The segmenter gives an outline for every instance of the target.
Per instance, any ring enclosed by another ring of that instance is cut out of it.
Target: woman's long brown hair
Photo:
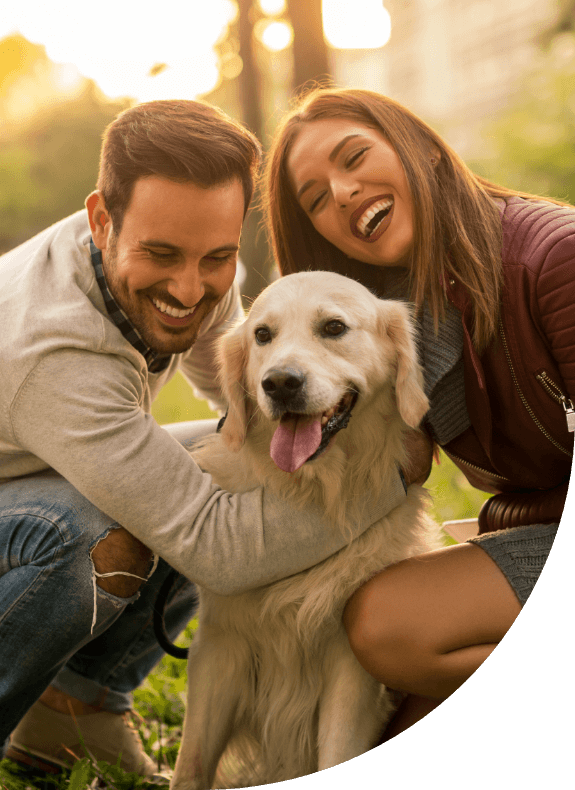
[[[293,194],[286,162],[295,139],[304,124],[322,119],[345,118],[378,130],[396,151],[404,167],[413,203],[414,243],[410,273],[411,299],[418,308],[427,299],[437,325],[445,310],[445,278],[456,277],[465,285],[471,301],[474,324],[473,336],[476,347],[481,351],[493,337],[497,326],[502,278],[501,249],[502,238],[501,213],[493,198],[515,196],[538,200],[547,199],[498,186],[472,173],[459,156],[424,122],[397,102],[371,91],[355,89],[316,89],[307,95],[282,122],[275,134],[264,174],[264,204],[270,241],[282,274],[311,269],[329,270],[352,276],[373,268],[350,259],[317,232]],[[440,159],[434,166],[431,161],[434,149],[440,151]]]

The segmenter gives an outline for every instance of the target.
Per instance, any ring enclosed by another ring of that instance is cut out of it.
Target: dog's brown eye
[[[272,338],[270,330],[266,327],[260,327],[255,330],[255,336],[257,344],[265,344],[271,341]]]
[[[347,331],[348,327],[342,322],[338,320],[331,320],[324,326],[323,333],[324,335],[333,337],[342,335]]]

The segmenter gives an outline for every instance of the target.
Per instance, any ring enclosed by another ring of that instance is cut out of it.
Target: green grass
[[[157,422],[161,424],[202,419],[218,416],[210,410],[206,402],[195,398],[191,387],[179,371],[174,377],[163,389],[153,405],[152,413]]]
[[[146,751],[155,761],[160,772],[173,769],[181,737],[185,700],[186,678],[186,662],[165,655],[141,687],[134,692],[134,709],[140,718],[139,731]],[[115,788],[121,790],[132,788],[151,788],[160,786],[130,774],[126,774],[119,768],[96,762],[87,757],[77,763],[69,775],[58,779],[35,784],[17,774],[14,764],[7,760],[0,761],[0,790],[28,790],[39,787],[43,790],[87,790],[91,788]],[[441,454],[440,463],[435,465],[426,486],[434,496],[433,515],[439,522],[476,516],[486,495],[472,488],[463,475],[445,455]],[[215,416],[204,403],[197,400],[184,378],[179,373],[163,390],[153,407],[153,416],[161,424],[186,420],[204,419]],[[193,620],[178,643],[184,645],[189,644],[198,623]]]
[[[477,517],[482,504],[490,496],[472,487],[463,474],[441,450],[439,464],[435,464],[428,480],[425,485],[432,495],[433,499],[432,513],[435,519],[441,523],[445,521]]]
[[[143,684],[134,693],[135,720],[146,752],[156,763],[159,773],[166,773],[173,769],[181,740],[187,679],[186,661],[165,655]],[[87,756],[74,765],[73,769],[64,776],[42,779],[32,779],[23,775],[15,764],[8,760],[0,760],[0,790],[86,790],[94,788],[108,788],[118,790],[147,789],[167,787],[167,782],[152,782],[134,774],[124,772],[119,766],[111,766]],[[197,619],[193,619],[178,641],[179,645],[186,646],[190,644],[197,625]]]

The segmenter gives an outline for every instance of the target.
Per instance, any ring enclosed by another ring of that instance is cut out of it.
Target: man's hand
[[[407,452],[408,460],[403,471],[407,486],[414,484],[423,485],[429,476],[431,470],[434,454],[434,443],[427,434],[419,430],[410,430],[405,437],[405,444]]]

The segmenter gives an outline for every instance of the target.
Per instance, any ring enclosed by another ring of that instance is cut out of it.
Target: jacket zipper
[[[549,376],[545,370],[535,376],[551,397],[557,402],[561,404],[564,410],[567,422],[568,432],[575,432],[575,409],[571,400],[564,395],[561,390]]]
[[[572,458],[572,453],[553,438],[540,422],[529,405],[524,394],[519,385],[515,372],[503,327],[503,323],[501,317],[499,317],[499,328],[503,343],[505,353],[508,363],[514,384],[521,400],[527,411],[538,428],[549,441],[562,452]],[[568,426],[569,428],[569,415],[566,406],[567,400],[566,397],[563,405],[567,414]],[[561,397],[565,397],[562,393],[554,399],[561,401]],[[569,403],[572,411],[574,409],[570,401]],[[560,393],[559,388],[555,385],[556,389]],[[549,391],[546,385],[546,390]]]
[[[463,459],[451,452],[448,452],[444,447],[440,448],[445,452],[448,457],[459,462],[472,469],[494,478],[504,481],[509,482],[509,479],[503,476],[478,466],[467,461]]]

